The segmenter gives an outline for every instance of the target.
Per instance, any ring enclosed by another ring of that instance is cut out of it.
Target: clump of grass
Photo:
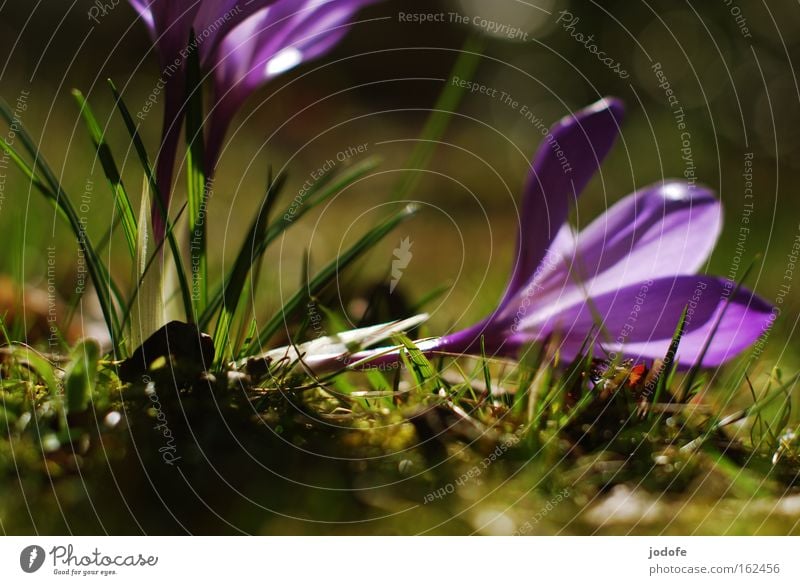
[[[592,532],[592,509],[618,486],[679,504],[695,515],[694,500],[721,500],[743,506],[778,501],[797,486],[800,456],[789,398],[798,378],[774,372],[761,388],[753,387],[750,405],[722,413],[715,404],[725,393],[701,379],[690,394],[683,391],[683,373],[672,376],[657,399],[649,389],[656,373],[634,362],[609,363],[587,355],[568,364],[559,363],[555,340],[528,349],[520,361],[423,355],[406,337],[395,337],[407,367],[381,372],[344,370],[323,380],[311,377],[294,362],[266,363],[251,360],[243,369],[213,376],[184,367],[176,355],[154,361],[144,379],[123,385],[111,361],[95,360],[96,349],[83,344],[69,357],[42,354],[12,342],[2,352],[2,473],[7,477],[24,477],[24,487],[6,497],[1,518],[8,530],[29,530],[28,517],[8,508],[22,495],[36,503],[79,490],[96,498],[120,473],[142,489],[126,469],[141,469],[155,476],[159,496],[173,503],[188,495],[179,475],[191,483],[216,472],[228,483],[254,485],[279,500],[282,513],[328,516],[292,503],[276,492],[292,491],[280,477],[286,473],[295,481],[315,481],[338,490],[315,497],[363,522],[389,511],[424,505],[442,525],[430,525],[416,517],[403,531],[470,532],[476,511],[502,506],[520,529],[550,532],[570,524],[569,532]],[[261,531],[240,495],[223,498],[221,494],[205,494],[238,525]],[[196,531],[220,531],[218,524],[193,518],[189,507],[172,512]],[[557,497],[559,508],[547,517],[518,499],[526,494],[543,505]],[[73,523],[86,504],[66,496],[66,515]],[[58,528],[62,519],[31,511],[37,525]],[[119,487],[140,507],[153,498],[128,486]],[[764,530],[787,533],[795,531],[794,522],[774,520]],[[163,449],[173,446],[179,458],[174,467],[164,462]],[[640,530],[661,529],[672,521],[667,514]],[[397,529],[389,519],[368,528],[378,532]],[[272,526],[277,531],[311,530],[288,523]],[[740,524],[729,524],[704,525],[713,534]],[[169,424],[171,443],[156,429]],[[259,517],[264,523],[270,514],[262,509]],[[751,395],[748,382],[740,396]]]

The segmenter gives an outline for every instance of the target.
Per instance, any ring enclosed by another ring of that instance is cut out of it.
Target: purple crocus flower
[[[362,7],[377,0],[129,0],[149,28],[156,47],[164,85],[164,116],[162,128],[162,142],[157,161],[157,182],[165,202],[169,202],[175,161],[184,114],[184,102],[186,87],[186,59],[189,51],[197,49],[203,71],[212,75],[216,105],[212,106],[207,137],[205,169],[207,177],[212,177],[227,128],[236,112],[251,94],[272,78],[302,63],[321,56],[332,48],[343,37],[354,14]],[[163,236],[165,226],[158,207],[154,206],[153,214],[154,230],[159,237]]]
[[[224,0],[129,0],[149,28],[157,53],[164,93],[164,112],[162,126],[162,142],[157,156],[156,175],[157,184],[166,204],[169,202],[175,161],[184,114],[184,102],[186,86],[186,59],[190,50],[199,50],[203,54],[214,51],[223,37],[239,22],[275,0],[253,0],[248,3]],[[152,214],[155,233],[159,239],[163,236],[165,225],[158,205],[154,205]],[[190,39],[193,29],[195,33],[194,39]]]
[[[769,328],[773,319],[771,306],[748,290],[739,288],[726,279],[694,273],[703,267],[720,234],[722,215],[721,204],[708,189],[684,182],[667,180],[626,196],[577,235],[567,223],[568,209],[593,176],[616,140],[624,111],[621,101],[608,98],[561,120],[552,128],[535,156],[523,196],[515,266],[503,297],[494,313],[467,329],[417,343],[425,353],[440,352],[481,355],[481,337],[487,355],[515,356],[526,343],[551,338],[559,341],[561,357],[568,360],[578,355],[587,340],[595,346],[594,355],[649,360],[664,358],[685,306],[688,314],[676,361],[681,368],[697,364],[710,337],[702,366],[718,366],[749,347]],[[346,363],[385,363],[396,359],[396,355],[380,349],[351,355]],[[325,369],[332,363],[329,356],[309,360]]]
[[[212,71],[214,98],[210,116],[206,147],[205,169],[210,173],[216,165],[227,130],[234,116],[248,97],[270,80],[302,63],[315,59],[329,52],[347,33],[354,15],[362,8],[378,0],[279,0],[241,23],[225,37],[217,50],[207,55],[205,65]]]

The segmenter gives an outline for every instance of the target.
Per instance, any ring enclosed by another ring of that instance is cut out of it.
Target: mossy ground
[[[62,383],[64,364],[31,360],[28,349],[4,353],[0,458],[4,489],[0,501],[0,525],[6,534],[183,534],[719,534],[800,534],[800,492],[796,487],[799,469],[781,393],[731,400],[728,394],[696,382],[701,391],[681,401],[672,393],[644,412],[629,370],[604,387],[588,370],[573,376],[563,367],[531,372],[523,365],[466,360],[437,362],[434,377],[421,379],[403,370],[383,375],[348,373],[320,386],[298,373],[257,378],[242,372],[176,380],[168,363],[146,377],[151,383],[122,384],[109,363],[101,361],[89,406],[84,412],[68,413]],[[51,364],[57,388],[48,389],[43,363]],[[740,413],[726,420],[713,414],[717,409]],[[676,387],[684,380],[679,375],[670,382]]]

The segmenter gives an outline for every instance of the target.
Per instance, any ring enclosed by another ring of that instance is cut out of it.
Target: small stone
[[[625,485],[620,485],[615,487],[607,497],[587,512],[586,517],[587,521],[599,526],[606,526],[619,524],[652,523],[658,521],[663,515],[663,505],[642,491],[633,491]]]

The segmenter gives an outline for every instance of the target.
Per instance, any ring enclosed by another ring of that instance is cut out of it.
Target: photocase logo
[[[390,283],[390,294],[393,293],[403,275],[403,271],[407,268],[413,256],[411,249],[413,243],[408,236],[401,241],[399,246],[393,250],[393,255],[392,268],[391,273],[392,279]]]
[[[20,565],[22,570],[27,573],[33,573],[41,568],[45,560],[45,552],[43,548],[37,545],[30,545],[23,549],[20,555]]]

